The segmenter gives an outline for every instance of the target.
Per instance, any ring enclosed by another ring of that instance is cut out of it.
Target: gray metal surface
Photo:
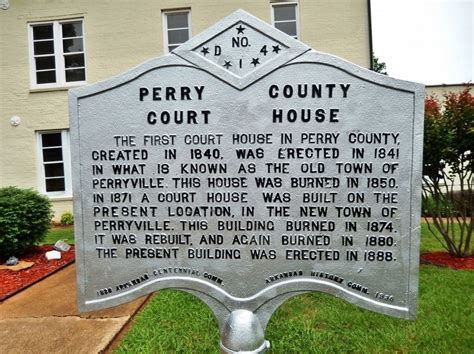
[[[90,311],[117,305],[161,288],[178,288],[198,296],[214,310],[223,335],[231,314],[244,309],[256,315],[263,331],[273,311],[289,297],[308,291],[323,291],[372,311],[403,318],[415,317],[418,282],[418,263],[423,100],[424,86],[380,75],[333,56],[317,52],[242,11],[238,11],[167,55],[147,62],[113,79],[70,91],[70,101],[79,309]]]

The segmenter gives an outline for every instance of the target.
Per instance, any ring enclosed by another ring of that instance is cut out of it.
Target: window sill
[[[72,195],[66,195],[50,196],[46,194],[45,196],[46,196],[52,201],[72,201],[73,199]]]
[[[29,91],[31,93],[45,92],[54,91],[66,91],[70,89],[79,87],[87,85],[87,82],[82,82],[77,84],[68,86],[45,87],[38,87],[30,88]]]

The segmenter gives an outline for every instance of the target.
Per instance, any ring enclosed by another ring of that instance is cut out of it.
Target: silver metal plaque
[[[223,331],[230,322],[257,316],[263,329],[275,308],[291,296],[308,291],[323,291],[370,310],[402,318],[415,317],[417,292],[422,142],[423,86],[373,73],[339,58],[313,50],[243,11],[236,12],[165,56],[154,59],[110,80],[69,91],[73,159],[79,307],[84,312],[118,305],[159,289],[178,288],[197,295],[213,309]]]

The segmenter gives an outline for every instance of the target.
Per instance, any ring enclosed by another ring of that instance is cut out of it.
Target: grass
[[[194,352],[205,353],[216,352],[219,347],[219,338],[216,321],[212,313],[206,305],[192,295],[182,292],[171,290],[164,290],[157,293],[143,311],[136,318],[133,328],[127,335],[117,352],[122,353],[151,353]]]
[[[436,239],[428,228],[428,224],[423,221],[421,224],[421,234],[420,251],[422,254],[428,252],[438,251],[442,251],[447,252],[447,249]],[[434,225],[430,225],[432,229],[440,240],[443,240],[443,236],[437,230]],[[459,225],[455,225],[456,237],[459,237],[460,233],[460,229]],[[474,237],[471,241],[470,250],[474,249]],[[455,242],[458,242],[457,238]]]
[[[315,293],[295,298],[284,304],[273,316],[267,330],[267,339],[271,340],[275,353],[302,351],[318,353],[331,352],[354,353],[371,352],[456,353],[471,353],[474,343],[472,338],[473,322],[472,293],[473,271],[457,271],[431,266],[422,266],[420,274],[420,288],[418,317],[416,321],[406,321],[385,316],[361,309],[328,295]]]
[[[432,235],[431,231],[429,231],[427,223],[421,223],[421,229],[420,252],[422,254],[427,252],[440,251],[447,251],[438,240]],[[432,226],[432,228],[440,239],[443,239],[440,233]]]
[[[298,296],[289,300],[274,313],[266,330],[266,337],[271,343],[270,353],[457,353],[472,353],[474,346],[474,297],[474,271],[459,271],[431,266],[421,265],[420,270],[420,281],[418,313],[417,321],[409,321],[393,318],[359,308],[327,294],[313,293]],[[134,324],[116,351],[118,353],[158,353],[181,352],[218,353],[219,339],[217,324],[210,310],[199,300],[189,294],[171,290],[165,290],[157,293],[142,312],[134,318]],[[442,247],[422,224],[422,249],[426,251],[442,250]]]
[[[45,238],[40,244],[43,245],[48,245],[52,244],[54,245],[56,241],[61,240],[63,240],[69,244],[72,245],[74,244],[74,230],[73,226],[69,226],[71,227],[55,227],[50,229],[47,234]]]

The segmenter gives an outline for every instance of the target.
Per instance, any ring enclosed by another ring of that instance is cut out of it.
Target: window
[[[187,41],[191,37],[190,18],[190,11],[188,10],[181,11],[163,12],[163,26],[165,53],[169,53],[180,45]]]
[[[61,131],[40,132],[37,134],[38,144],[38,148],[39,174],[40,180],[39,184],[41,192],[51,196],[71,196],[71,171],[70,162],[69,139],[69,133],[66,129]]]
[[[298,40],[299,34],[297,3],[291,3],[283,2],[281,3],[272,4],[272,20],[274,27],[280,30]]]
[[[85,83],[86,79],[84,44],[83,25],[82,20],[71,20],[67,21],[58,21],[43,23],[29,24],[30,66],[30,76],[32,88],[44,88],[65,87]]]

